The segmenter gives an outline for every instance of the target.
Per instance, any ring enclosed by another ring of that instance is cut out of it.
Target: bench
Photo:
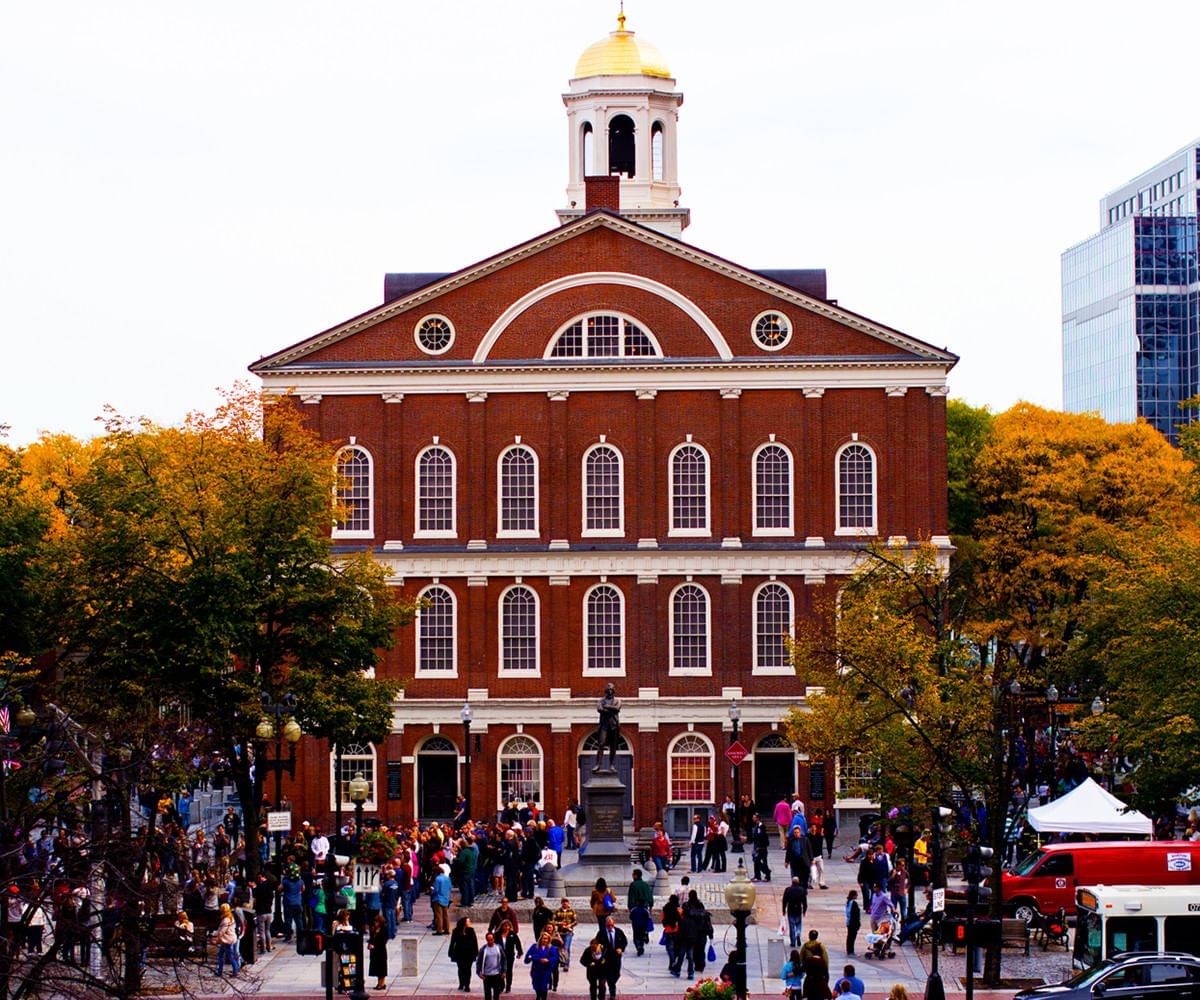
[[[1030,933],[1028,925],[1022,920],[1014,918],[1002,918],[1001,925],[1001,947],[1009,946],[1022,947],[1026,956],[1030,954]]]

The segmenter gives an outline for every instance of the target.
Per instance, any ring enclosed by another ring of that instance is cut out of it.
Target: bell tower
[[[579,59],[567,93],[562,95],[568,118],[569,180],[567,191],[568,207],[557,211],[560,223],[566,223],[598,205],[588,203],[586,177],[616,177],[619,181],[619,215],[677,238],[690,222],[690,210],[679,207],[681,190],[678,182],[676,144],[679,109],[683,101],[661,52],[625,28],[625,15],[621,9],[617,30],[588,47]]]

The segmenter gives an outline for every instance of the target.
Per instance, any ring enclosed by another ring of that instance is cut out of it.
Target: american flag
[[[0,733],[7,735],[10,733],[10,713],[9,706],[0,707]]]

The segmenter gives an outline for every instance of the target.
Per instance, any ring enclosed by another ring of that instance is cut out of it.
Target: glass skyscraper
[[[1200,209],[1200,144],[1199,139],[1100,200],[1100,232],[1064,252],[1062,262],[1064,408],[1071,412],[1097,412],[1111,422],[1129,422],[1142,416],[1172,441],[1177,441],[1178,425],[1194,418],[1179,409],[1179,403],[1200,392],[1200,281],[1197,238]]]

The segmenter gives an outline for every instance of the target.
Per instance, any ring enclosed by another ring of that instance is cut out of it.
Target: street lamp
[[[739,811],[741,807],[740,784],[740,768],[737,764],[733,764],[734,792],[734,803],[735,807],[732,825],[734,836],[734,842],[732,848],[733,853],[744,853],[742,842],[742,834],[739,822]],[[728,707],[728,715],[732,724],[732,736],[730,746],[738,742],[741,710],[734,698]]]
[[[369,795],[370,787],[362,772],[358,770],[349,783],[348,795],[355,808],[355,861],[353,870],[357,871],[357,856],[361,847],[362,833],[363,809]],[[358,994],[365,997],[363,961],[365,957],[365,950],[360,944],[355,969],[355,989]],[[356,886],[354,924],[361,937],[363,932],[362,919],[363,910],[361,896]]]
[[[1049,710],[1051,734],[1050,753],[1050,768],[1049,783],[1054,787],[1057,768],[1057,730],[1056,726],[1057,720],[1056,706],[1059,700],[1059,692],[1056,686],[1052,683],[1047,686],[1045,695]]]
[[[464,798],[466,802],[466,813],[465,818],[469,820],[471,813],[471,748],[470,744],[471,726],[473,719],[473,712],[468,702],[465,702],[460,712],[463,729],[464,761]]]
[[[1090,708],[1092,716],[1100,716],[1105,710],[1105,706],[1103,701],[1099,695],[1097,695],[1092,702]]]
[[[274,758],[267,757],[265,750],[256,757],[256,769],[261,766],[263,775],[272,770],[275,776],[275,809],[280,811],[282,800],[282,778],[284,771],[294,780],[297,744],[303,731],[293,716],[299,701],[294,694],[287,692],[277,699],[267,692],[263,692],[261,700],[264,714],[255,731],[257,738],[264,743],[275,740]],[[282,831],[276,830],[274,834],[276,893],[271,933],[276,935],[285,933],[282,911]],[[284,740],[288,743],[288,758],[284,759],[282,749]],[[285,716],[288,722],[281,723]]]
[[[725,900],[736,924],[736,946],[737,952],[735,989],[738,1000],[743,1000],[747,997],[746,924],[749,916],[753,909],[756,896],[756,887],[748,880],[743,859],[739,859],[738,865],[733,877],[724,890]]]

